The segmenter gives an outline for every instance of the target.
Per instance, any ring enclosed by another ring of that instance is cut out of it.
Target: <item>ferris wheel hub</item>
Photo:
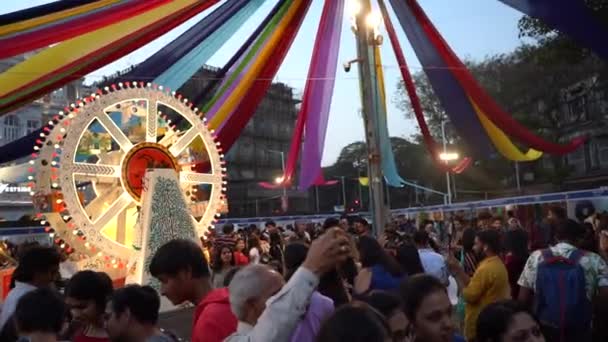
[[[172,154],[166,146],[158,143],[143,142],[134,146],[125,156],[122,162],[121,180],[126,191],[132,196],[135,201],[140,202],[143,189],[143,180],[147,169],[172,169],[179,173],[179,165],[177,160]]]

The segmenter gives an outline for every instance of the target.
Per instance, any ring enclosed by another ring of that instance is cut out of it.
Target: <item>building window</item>
[[[27,120],[27,130],[26,128],[27,134],[29,134],[35,131],[39,128],[39,121],[35,120]]]
[[[14,115],[7,115],[4,119],[4,127],[3,132],[5,141],[13,141],[20,138],[20,125],[19,118]]]
[[[587,108],[586,103],[587,103],[585,94],[572,99],[568,104],[568,110],[567,123],[573,123],[579,120],[587,118],[586,117]]]
[[[553,170],[554,168],[553,159],[552,161],[552,156],[544,155],[543,154],[542,161],[542,167],[547,170]]]
[[[585,151],[584,147],[582,147],[567,155],[567,157],[568,165],[572,167],[575,172],[575,173],[579,174],[584,173],[586,168],[585,165]]]
[[[608,166],[608,138],[603,138],[605,139],[598,140],[596,144],[597,152],[600,165],[605,167]]]

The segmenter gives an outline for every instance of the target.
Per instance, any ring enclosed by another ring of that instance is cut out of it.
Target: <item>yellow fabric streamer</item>
[[[523,162],[524,161],[531,161],[539,159],[544,154],[541,152],[530,148],[525,154],[516,147],[507,135],[489,120],[473,100],[469,96],[469,99],[481,123],[497,150],[506,158],[513,161]]]
[[[65,41],[42,51],[21,63],[0,74],[0,97],[6,96],[7,94],[32,82],[44,75],[55,71],[124,37],[176,13],[197,3],[199,0],[175,0],[132,18]]]
[[[102,0],[79,6],[54,13],[39,17],[13,23],[8,25],[0,26],[0,36],[6,35],[28,30],[36,27],[74,16],[76,16],[91,11],[119,2],[121,0]]]
[[[386,101],[385,88],[384,79],[380,49],[378,45],[374,45],[375,65],[377,78],[379,83],[379,87],[380,97],[382,100],[382,104],[386,113]]]
[[[250,67],[248,71],[238,85],[221,106],[211,120],[209,124],[212,129],[217,129],[221,124],[236,107],[245,96],[246,93],[250,88],[252,84],[261,71],[263,66],[269,58],[271,58],[274,51],[284,32],[288,26],[292,24],[292,20],[303,3],[303,0],[294,0],[275,30],[263,49]]]
[[[369,178],[367,177],[359,177],[359,183],[363,186],[368,186],[369,184]]]

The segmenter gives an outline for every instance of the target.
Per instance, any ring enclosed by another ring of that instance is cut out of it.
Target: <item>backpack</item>
[[[591,328],[592,312],[591,303],[586,294],[586,281],[583,267],[578,263],[584,254],[582,250],[577,249],[571,252],[570,257],[554,256],[549,248],[542,251],[543,260],[538,266],[535,292],[536,304],[536,312],[542,325],[558,330],[563,339],[568,334],[579,331],[587,331]]]

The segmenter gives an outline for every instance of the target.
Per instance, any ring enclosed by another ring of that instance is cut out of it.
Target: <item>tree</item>
[[[441,189],[445,187],[443,175],[441,171],[437,168],[424,146],[418,143],[412,142],[402,138],[392,137],[391,142],[397,168],[400,175],[407,180],[416,182],[419,184],[430,188]],[[327,179],[344,177],[353,180],[360,176],[366,177],[367,173],[367,147],[365,142],[354,142],[343,148],[335,164],[324,169],[324,174]],[[392,196],[391,201],[393,206],[407,206],[411,204],[411,200],[415,198],[414,194],[415,190],[410,187],[406,187],[402,190],[396,190],[391,192],[394,194],[399,194],[399,196]],[[347,192],[347,198],[354,198],[358,197],[358,188],[353,186],[348,186],[346,190]],[[363,196],[362,200],[365,202],[367,196]],[[334,190],[333,196],[338,196]],[[356,167],[358,161],[359,168]],[[352,180],[350,184],[355,184]]]
[[[539,46],[544,46],[551,49],[560,54],[562,58],[566,59],[572,63],[579,62],[586,59],[592,55],[590,51],[580,46],[563,33],[550,27],[540,20],[527,16],[523,16],[518,23],[519,32],[519,36],[533,39],[537,42]],[[608,2],[605,0],[583,0],[591,10],[599,21],[604,23],[608,23]]]
[[[562,57],[560,50],[556,50],[555,45],[528,45],[524,44],[510,53],[487,56],[483,60],[466,62],[468,68],[479,83],[494,99],[499,105],[536,134],[550,141],[558,142],[564,140],[564,131],[562,125],[563,111],[565,110],[564,91],[578,82],[588,79],[593,76],[605,74],[607,69],[605,62],[595,58],[587,58],[571,64],[570,59]],[[414,75],[418,91],[428,123],[435,137],[440,137],[440,124],[445,114],[425,75],[421,72]],[[558,183],[568,174],[564,171],[563,160],[560,156],[552,156],[554,172],[546,175],[551,180]],[[507,161],[498,158],[481,164],[500,165],[509,172],[500,172],[501,168],[494,170],[487,169],[488,174],[493,175],[498,179],[502,177],[512,177],[511,167]],[[412,117],[413,114],[402,84],[400,82],[395,100],[407,117]],[[448,137],[452,143],[458,145],[459,150],[465,150],[465,145],[460,143],[461,137],[450,135],[453,131],[448,129]],[[522,145],[522,149],[528,148]]]

